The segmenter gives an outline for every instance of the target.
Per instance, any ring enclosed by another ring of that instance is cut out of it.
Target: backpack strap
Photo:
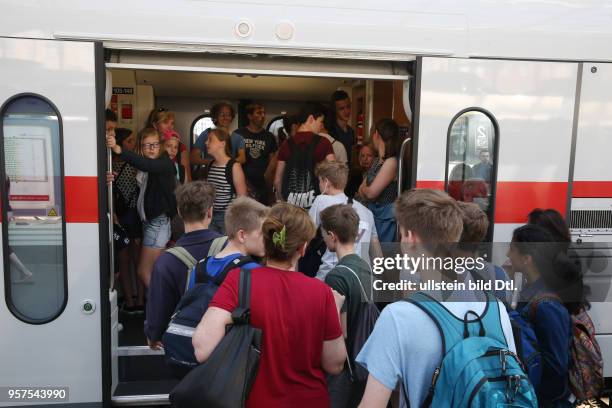
[[[165,250],[169,253],[173,255],[181,261],[186,267],[188,271],[186,283],[185,288],[185,292],[188,290],[190,281],[191,281],[192,272],[198,261],[184,248],[180,246],[176,246]]]
[[[235,188],[233,180],[233,167],[236,162],[232,157],[228,162],[225,167],[225,175],[226,181],[230,187],[230,195],[233,197],[235,194]]]
[[[224,248],[228,238],[227,236],[222,236],[214,239],[211,244],[208,251],[207,256],[208,257],[216,255],[218,253]]]
[[[208,257],[200,261],[199,262],[196,268],[196,283],[204,283],[212,281],[215,285],[220,286],[223,282],[229,272],[233,269],[241,267],[246,264],[254,262],[252,258],[248,256],[241,255],[226,264],[216,276],[212,277],[208,274],[207,269],[207,264],[209,260],[214,257]]]
[[[491,294],[486,292],[487,304],[482,316],[473,311],[467,311],[462,319],[456,316],[447,309],[440,303],[425,293],[417,292],[406,300],[423,310],[437,325],[441,335],[443,346],[444,355],[448,353],[453,346],[464,339],[473,335],[470,331],[468,325],[471,323],[478,324],[478,336],[484,336],[489,337],[506,344],[505,338],[500,338],[499,335],[503,336],[499,315],[499,308],[497,299]],[[470,320],[470,316],[476,317]]]
[[[535,296],[528,302],[527,309],[528,313],[528,317],[531,322],[535,322],[536,320],[537,308],[542,302],[551,301],[563,304],[561,298],[557,295],[553,293],[543,293]]]
[[[366,300],[367,303],[372,303],[373,300],[372,287],[370,291],[371,292],[369,300],[368,298],[363,285],[359,277],[355,271],[351,268],[347,266],[337,264],[336,267],[339,267],[344,268],[350,271],[355,277],[359,283],[360,288],[363,296]]]
[[[449,311],[440,303],[425,293],[417,292],[412,295],[406,300],[416,306],[429,316],[436,325],[439,331],[442,342],[442,347],[443,355],[446,355],[454,345],[460,342],[463,338],[463,323]]]

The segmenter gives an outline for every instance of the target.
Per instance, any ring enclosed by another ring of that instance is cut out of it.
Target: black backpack
[[[228,162],[225,167],[225,174],[226,182],[230,185],[231,191],[231,195],[235,197],[235,189],[233,179],[233,165],[237,162],[232,157]],[[197,174],[197,178],[194,178],[194,180],[208,180],[208,176],[212,163],[205,166],[203,165],[196,170],[193,171]]]
[[[240,272],[239,289],[239,305],[232,313],[233,324],[205,363],[193,369],[173,390],[169,396],[170,401],[174,407],[183,408],[238,408],[244,406],[256,377],[260,359],[262,336],[262,330],[250,326],[250,307],[251,271],[243,267]]]
[[[317,194],[319,194],[318,181],[314,173],[315,161],[314,154],[316,147],[321,139],[321,136],[315,134],[309,144],[305,147],[301,147],[294,142],[292,138],[288,138],[288,144],[290,151],[290,155],[287,161],[283,177],[282,191],[283,197],[288,203],[307,209],[311,207]]]
[[[166,362],[178,378],[182,378],[198,364],[195,357],[192,339],[195,329],[201,320],[217,290],[223,282],[230,270],[254,261],[248,256],[239,256],[227,264],[215,277],[211,277],[206,270],[206,265],[210,257],[201,260],[195,267],[195,285],[184,294],[177,306],[162,339],[164,346]]]
[[[352,378],[356,381],[366,383],[369,374],[368,370],[358,364],[355,364],[355,359],[365,344],[373,330],[376,322],[380,315],[380,311],[374,302],[373,297],[373,290],[370,286],[370,296],[368,297],[359,277],[355,271],[347,266],[343,265],[338,265],[335,267],[341,267],[350,271],[355,277],[359,283],[361,294],[366,301],[360,304],[359,310],[352,327],[348,327],[350,341],[348,349],[348,367]]]
[[[309,277],[315,277],[321,264],[321,259],[327,248],[322,236],[321,228],[320,225],[317,229],[315,237],[308,244],[305,254],[298,261],[298,270]],[[353,205],[353,198],[348,197],[347,204]]]

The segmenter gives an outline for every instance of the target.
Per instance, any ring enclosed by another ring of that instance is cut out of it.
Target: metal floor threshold
[[[168,396],[172,389],[178,384],[178,380],[160,380],[158,381],[140,381],[122,382],[118,384],[112,399],[113,406],[150,406],[169,405],[169,401]]]

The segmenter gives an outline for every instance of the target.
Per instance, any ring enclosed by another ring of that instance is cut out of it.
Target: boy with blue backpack
[[[192,337],[196,327],[200,321],[215,293],[231,269],[240,268],[252,269],[259,266],[250,256],[263,257],[265,252],[261,227],[269,208],[251,198],[239,197],[232,202],[226,211],[225,218],[225,229],[227,233],[227,246],[215,255],[209,256],[200,260],[189,274],[187,282],[187,290],[175,310],[163,338],[166,360],[178,378],[182,377],[197,365],[192,344]]]
[[[176,242],[176,246],[162,253],[155,262],[148,290],[148,298],[144,331],[150,348],[158,350],[163,347],[162,336],[175,309],[186,289],[188,270],[192,269],[199,259],[218,252],[225,242],[226,238],[208,228],[211,222],[213,201],[215,196],[215,190],[213,185],[204,181],[198,181],[179,186],[175,192],[177,203],[177,209],[183,220],[184,224],[185,234]]]
[[[399,385],[402,400],[412,407],[430,406],[435,407],[537,407],[535,393],[514,353],[515,349],[509,318],[503,305],[491,295],[481,292],[455,291],[427,291],[414,293],[405,300],[391,304],[383,310],[372,333],[355,361],[368,369],[369,375],[361,407],[385,407],[394,389]],[[403,193],[396,201],[395,214],[400,227],[402,247],[411,256],[426,255],[433,258],[445,253],[439,249],[459,241],[462,231],[462,213],[456,202],[444,192],[427,189],[415,189]],[[442,277],[441,271],[419,269],[421,282],[441,283],[450,277]],[[456,280],[465,280],[455,275]]]

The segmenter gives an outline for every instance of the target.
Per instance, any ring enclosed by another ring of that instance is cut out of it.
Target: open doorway
[[[114,110],[118,113],[118,126],[128,128],[136,132],[144,127],[149,114],[155,108],[164,108],[175,113],[175,128],[184,143],[189,149],[204,130],[215,126],[211,116],[211,109],[216,102],[225,101],[232,105],[237,114],[229,127],[233,130],[245,125],[246,116],[242,108],[250,101],[257,101],[265,107],[265,127],[278,139],[283,117],[296,112],[307,102],[316,102],[330,105],[330,95],[337,90],[344,90],[352,100],[351,118],[349,124],[354,130],[359,143],[369,143],[369,130],[380,118],[392,118],[396,120],[406,135],[409,131],[410,121],[404,107],[405,77],[398,75],[389,79],[361,75],[333,76],[325,77],[324,73],[312,71],[312,76],[278,75],[265,75],[234,73],[193,72],[176,70],[116,68],[111,68],[112,78]],[[149,351],[143,329],[145,314],[125,314],[120,306],[117,316],[123,328],[117,335],[119,363],[118,391],[113,399],[118,404],[125,398],[134,401],[133,396],[149,393],[149,400],[154,399],[151,395],[159,395],[162,399],[174,383],[164,364],[162,352]],[[120,301],[131,294],[123,292],[119,281]],[[136,277],[131,266],[131,278],[135,284]]]

